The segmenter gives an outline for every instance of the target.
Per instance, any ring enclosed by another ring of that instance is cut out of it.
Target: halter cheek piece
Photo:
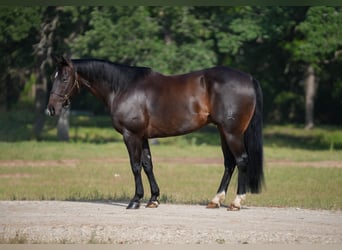
[[[70,98],[73,91],[76,86],[77,88],[77,90],[80,91],[80,87],[79,83],[77,79],[77,74],[75,71],[75,80],[68,94],[62,95],[63,94],[56,93],[52,91],[51,90],[50,95],[55,95],[59,97],[63,98],[63,104],[65,103],[67,104],[62,106],[66,107],[70,105]]]

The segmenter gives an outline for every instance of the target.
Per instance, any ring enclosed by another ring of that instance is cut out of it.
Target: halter
[[[50,95],[55,95],[59,97],[63,98],[63,103],[68,103],[64,106],[66,106],[70,105],[70,98],[73,91],[76,86],[79,92],[80,91],[80,87],[79,83],[77,79],[77,72],[75,72],[75,80],[68,94],[62,95],[58,93],[56,93],[52,91],[51,90]]]

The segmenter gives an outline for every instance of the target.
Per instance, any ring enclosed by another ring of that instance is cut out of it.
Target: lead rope
[[[84,84],[86,87],[91,88],[91,87],[90,83],[86,80],[82,78],[81,80],[82,84]],[[77,78],[78,75],[76,71],[75,73],[75,81],[77,81],[77,86],[80,91],[80,88]]]

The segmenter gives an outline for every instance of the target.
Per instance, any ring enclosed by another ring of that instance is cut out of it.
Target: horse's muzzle
[[[56,112],[55,113],[55,108],[51,105],[49,105],[45,111],[45,114],[52,117],[53,116],[54,116]]]

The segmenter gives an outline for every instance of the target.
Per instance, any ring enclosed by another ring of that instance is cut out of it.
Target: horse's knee
[[[134,175],[134,176],[142,174],[141,173],[141,165],[139,164],[133,164],[131,168]]]
[[[145,170],[150,170],[152,169],[152,165],[151,156],[148,152],[143,152],[141,160],[142,160],[142,164]]]
[[[248,162],[248,157],[246,153],[243,154],[239,157],[236,159],[236,163],[239,171],[246,172],[247,172]]]

